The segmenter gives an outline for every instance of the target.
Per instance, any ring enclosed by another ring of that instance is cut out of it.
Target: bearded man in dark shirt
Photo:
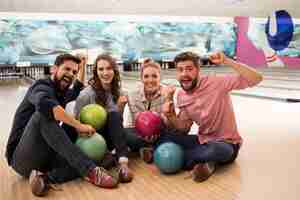
[[[89,125],[83,124],[70,115],[66,113],[64,109],[67,103],[76,99],[83,87],[86,61],[86,57],[77,57],[70,54],[62,54],[57,57],[51,71],[51,77],[35,81],[28,90],[24,98],[16,111],[6,150],[6,157],[9,165],[19,174],[25,177],[29,177],[29,181],[33,194],[39,196],[45,195],[53,183],[62,183],[80,177],[100,187],[109,188],[117,187],[118,180],[107,173],[103,168],[99,167],[78,148],[72,140],[74,133],[85,136],[90,136],[95,133],[95,129]],[[68,126],[60,126],[61,122]],[[72,127],[74,131],[64,127]]]

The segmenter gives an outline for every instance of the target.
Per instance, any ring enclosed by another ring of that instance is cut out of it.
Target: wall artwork
[[[262,52],[266,62],[264,63],[269,67],[284,67],[288,66],[288,62],[290,60],[297,61],[295,60],[300,59],[300,24],[294,23],[292,18],[285,10],[281,10],[275,12],[264,21],[251,18],[249,20],[247,35],[248,38],[256,48],[258,50]],[[286,60],[287,62],[283,62]],[[298,63],[299,66],[299,60]]]
[[[53,63],[54,59],[59,53],[70,52],[83,49],[92,54],[97,54],[105,52],[110,53],[120,61],[135,60],[145,57],[151,57],[157,60],[168,60],[173,59],[175,55],[181,52],[190,50],[203,55],[213,51],[224,51],[229,57],[235,57],[236,41],[236,26],[233,22],[211,21],[207,22],[203,21],[196,22],[156,21],[152,22],[150,21],[102,20],[49,20],[0,18],[0,63],[12,64],[22,61],[27,61],[33,63]]]

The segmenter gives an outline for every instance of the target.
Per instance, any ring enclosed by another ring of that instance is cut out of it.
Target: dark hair
[[[177,55],[174,59],[175,66],[176,66],[178,62],[188,61],[192,61],[193,63],[196,67],[200,67],[201,64],[202,66],[202,61],[199,56],[195,53],[187,51],[188,52],[184,52]]]
[[[62,55],[58,55],[55,60],[54,65],[59,66],[63,64],[64,62],[69,60],[75,62],[77,64],[78,64],[82,61],[79,58],[70,54],[60,54]]]
[[[92,77],[88,82],[88,84],[92,86],[96,93],[96,103],[97,103],[103,106],[106,106],[107,102],[107,96],[102,84],[102,83],[98,76],[97,69],[97,64],[100,60],[104,60],[108,62],[113,69],[114,73],[114,76],[111,83],[111,92],[113,97],[113,101],[116,103],[120,95],[121,82],[120,75],[117,64],[115,59],[108,54],[101,54],[99,55],[98,55],[94,63],[93,69],[93,73]]]

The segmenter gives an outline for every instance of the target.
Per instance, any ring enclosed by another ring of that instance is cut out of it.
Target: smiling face
[[[99,60],[97,63],[97,73],[98,77],[102,84],[104,88],[108,88],[110,87],[115,74],[113,68],[110,63],[106,60]]]
[[[196,87],[198,79],[199,71],[200,71],[198,67],[194,65],[193,61],[187,60],[185,61],[181,61],[176,64],[176,77],[180,84],[183,90],[187,91],[191,91],[192,90]]]
[[[53,71],[54,79],[55,83],[61,91],[66,91],[71,85],[76,77],[78,73],[79,68],[77,63],[72,60],[65,60],[61,65],[57,66],[55,65],[53,69]]]
[[[142,81],[144,86],[144,90],[146,94],[152,94],[156,93],[159,89],[160,85],[160,70],[154,67],[149,66],[144,69],[143,68],[142,77]]]

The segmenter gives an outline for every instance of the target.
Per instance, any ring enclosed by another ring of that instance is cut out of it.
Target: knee
[[[211,145],[211,148],[210,146],[209,150],[212,156],[213,155],[214,155],[218,157],[220,161],[224,162],[232,158],[232,157],[234,153],[234,151],[228,143],[228,147],[226,144],[226,146],[222,145],[218,146],[220,145]]]
[[[34,122],[38,122],[46,120],[47,119],[44,119],[43,115],[39,112],[36,111],[36,113],[35,111],[31,118],[31,120],[34,120]]]
[[[17,160],[14,159],[12,162],[12,165],[11,166],[14,170],[16,172],[23,177],[28,178],[30,175],[31,169],[30,169],[26,167],[25,167],[24,163],[23,166],[21,162],[20,164]]]
[[[51,119],[48,117],[47,117],[42,113],[37,111],[32,115],[32,119],[36,122],[46,124],[53,124],[51,123],[57,124],[57,121],[55,119]]]
[[[160,144],[168,142],[173,142],[173,140],[171,139],[173,139],[171,135],[167,134],[161,134],[158,139],[158,143]]]

